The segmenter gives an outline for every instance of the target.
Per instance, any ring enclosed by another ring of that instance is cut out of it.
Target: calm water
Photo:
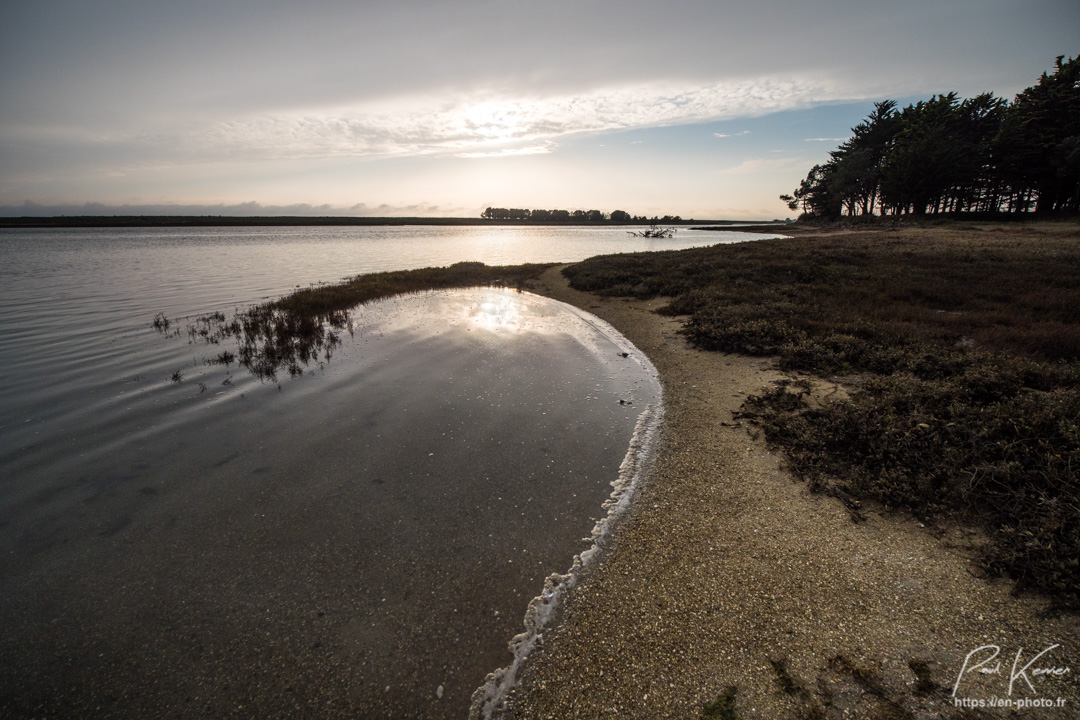
[[[587,314],[541,297],[492,289],[428,293],[371,304],[356,311],[353,333],[330,361],[313,364],[302,377],[263,384],[238,368],[205,363],[219,349],[157,334],[149,323],[158,312],[177,318],[232,309],[306,285],[366,272],[480,260],[490,264],[576,260],[603,252],[660,249],[738,240],[747,236],[683,231],[674,240],[632,240],[619,230],[460,228],[260,228],[0,232],[0,578],[0,715],[132,716],[137,715],[461,717],[484,674],[510,661],[505,643],[520,630],[524,608],[549,573],[565,571],[598,517],[643,412],[660,401],[652,366],[618,334]]]

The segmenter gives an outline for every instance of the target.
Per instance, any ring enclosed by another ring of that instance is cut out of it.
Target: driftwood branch
[[[654,238],[671,238],[677,230],[671,227],[665,228],[660,228],[654,224],[648,229],[640,231],[628,231],[628,234],[635,237]]]

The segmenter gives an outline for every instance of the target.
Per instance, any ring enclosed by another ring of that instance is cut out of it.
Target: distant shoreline
[[[526,226],[549,227],[601,227],[648,226],[652,222],[589,222],[561,221],[543,222],[504,220],[495,221],[478,218],[366,217],[327,216],[323,217],[291,216],[173,216],[157,215],[119,216],[65,216],[0,218],[0,228],[56,228],[189,227],[358,226],[401,226],[424,225],[453,226]],[[662,224],[667,226],[734,225],[783,225],[783,222],[712,220],[690,220]]]

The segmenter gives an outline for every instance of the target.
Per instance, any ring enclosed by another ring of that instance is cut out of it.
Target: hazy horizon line
[[[443,206],[427,203],[404,205],[381,204],[370,206],[364,203],[357,203],[351,206],[337,206],[326,204],[297,203],[286,205],[264,204],[257,202],[206,204],[153,203],[143,204],[108,204],[99,202],[46,204],[27,201],[20,205],[0,205],[0,217],[11,218],[28,217],[33,218],[135,216],[250,217],[301,217],[414,218],[481,219],[481,212],[492,203],[481,204],[474,210],[456,206]],[[624,210],[633,216],[661,216],[655,212],[635,212],[622,207],[599,209],[607,215],[613,210]],[[562,208],[572,211],[594,209],[583,206]],[[745,220],[739,217],[727,217],[728,220]],[[668,212],[664,215],[676,216],[680,213]]]

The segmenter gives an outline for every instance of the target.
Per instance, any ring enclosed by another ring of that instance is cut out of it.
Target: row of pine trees
[[[831,153],[828,162],[813,167],[793,195],[779,196],[793,209],[823,219],[860,215],[970,213],[1036,213],[1049,216],[1076,215],[1080,209],[1080,57],[1065,61],[1061,55],[1052,74],[1044,73],[1037,84],[1021,92],[1012,104],[989,93],[961,101],[954,92],[900,108],[891,100],[876,103],[873,113],[852,130],[852,136]]]

